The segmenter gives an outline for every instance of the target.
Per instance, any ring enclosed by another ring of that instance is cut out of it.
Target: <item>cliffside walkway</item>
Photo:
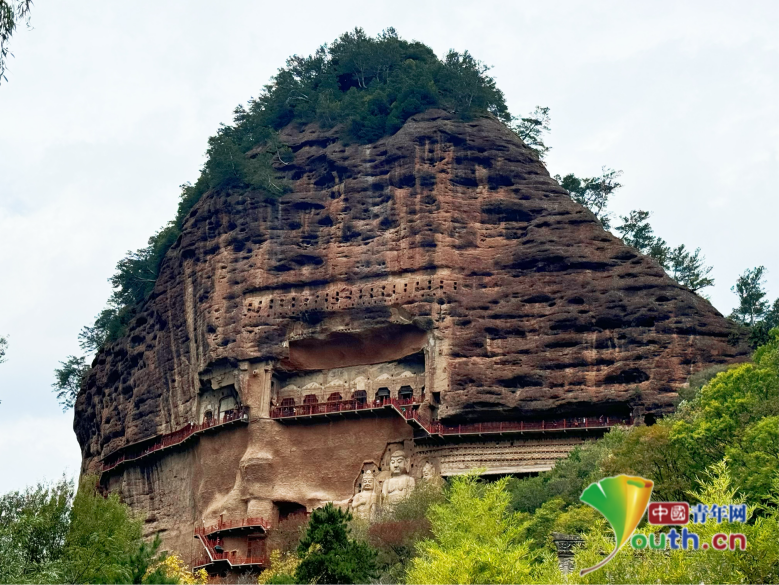
[[[422,419],[417,410],[408,410],[402,414],[408,422],[416,423],[415,426],[433,437],[481,435],[500,435],[510,433],[541,433],[552,432],[604,430],[621,425],[632,425],[634,420],[630,417],[615,417],[611,416],[591,417],[575,417],[558,419],[519,421],[508,421],[460,424],[456,425],[445,425],[438,422],[429,422]]]
[[[230,569],[235,568],[254,566],[264,567],[268,566],[268,561],[267,556],[263,555],[259,556],[241,556],[236,553],[229,552],[223,550],[223,540],[220,538],[212,538],[208,536],[205,528],[195,528],[195,538],[201,541],[204,548],[204,552],[192,562],[192,569],[195,570],[211,565],[222,563],[226,564]]]
[[[101,476],[122,465],[140,460],[162,450],[169,449],[180,445],[199,435],[217,428],[240,423],[249,423],[248,409],[241,407],[226,413],[221,420],[209,420],[199,424],[190,423],[175,431],[157,437],[128,445],[114,451],[103,458]],[[143,448],[150,441],[154,441],[150,446]]]
[[[271,410],[271,418],[289,422],[314,419],[330,419],[352,415],[356,416],[388,409],[392,410],[401,416],[410,424],[430,437],[442,438],[446,436],[491,435],[577,431],[590,431],[603,430],[620,425],[633,425],[632,417],[601,416],[597,417],[573,417],[554,419],[538,419],[523,421],[507,421],[445,425],[439,422],[426,420],[419,412],[420,401],[415,398],[401,400],[392,399],[371,403],[352,400],[278,407]]]
[[[393,408],[399,412],[403,409],[420,405],[421,401],[415,398],[408,399],[388,399],[371,402],[361,401],[353,399],[318,403],[276,407],[271,410],[270,418],[292,422],[303,419],[320,418],[324,419],[341,418],[352,416],[358,417],[364,414],[369,414]]]
[[[270,529],[270,522],[260,517],[248,518],[239,520],[225,521],[221,519],[214,525],[202,527],[202,531],[205,536],[212,538],[220,534],[244,531],[260,531],[267,534]]]

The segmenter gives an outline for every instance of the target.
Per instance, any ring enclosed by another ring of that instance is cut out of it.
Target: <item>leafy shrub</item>
[[[269,559],[269,567],[260,574],[257,583],[261,585],[274,583],[279,585],[291,583],[297,583],[294,576],[300,563],[300,559],[294,552],[283,552],[277,549],[271,551]]]
[[[194,572],[190,569],[179,555],[175,554],[171,554],[149,567],[144,576],[144,583],[178,583],[182,585],[205,585],[208,581],[208,575],[205,569],[200,569]]]

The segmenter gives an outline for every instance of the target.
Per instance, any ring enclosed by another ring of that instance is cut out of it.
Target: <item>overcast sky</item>
[[[32,11],[32,31],[21,26],[12,40],[9,79],[0,88],[0,334],[10,334],[8,361],[0,366],[0,492],[78,471],[80,455],[72,428],[72,412],[62,413],[50,388],[57,362],[78,351],[77,332],[92,321],[111,293],[107,279],[126,250],[144,246],[149,236],[174,216],[180,183],[196,180],[208,139],[222,123],[230,123],[233,107],[255,96],[289,54],[306,54],[358,25],[372,35],[392,25],[403,38],[424,41],[441,56],[449,49],[467,50],[489,65],[514,115],[527,113],[537,105],[550,106],[552,118],[548,167],[552,174],[597,175],[603,165],[624,171],[623,188],[611,208],[617,215],[638,208],[651,211],[654,230],[672,245],[701,246],[717,284],[707,291],[717,309],[727,315],[737,300],[730,288],[743,269],[765,264],[771,300],[779,296],[779,191],[779,1],[630,2],[574,1],[538,2],[248,2],[181,1],[99,2],[37,0]]]

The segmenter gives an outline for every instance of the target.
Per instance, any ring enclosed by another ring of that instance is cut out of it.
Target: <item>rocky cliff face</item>
[[[311,128],[286,130],[283,137],[295,153],[294,162],[280,168],[294,183],[294,192],[275,202],[250,193],[210,193],[193,209],[182,236],[166,259],[154,293],[126,338],[101,351],[77,404],[75,426],[87,466],[92,459],[118,446],[176,428],[193,417],[200,375],[215,365],[243,360],[290,359],[289,338],[349,329],[365,330],[391,322],[394,313],[422,330],[433,330],[444,339],[441,355],[448,363],[440,413],[443,418],[512,418],[550,411],[598,412],[605,407],[638,402],[648,411],[669,409],[677,388],[695,369],[744,356],[744,349],[728,346],[729,324],[708,302],[673,282],[658,265],[603,230],[590,212],[571,201],[527,148],[499,122],[485,118],[463,123],[438,110],[414,117],[395,135],[368,146],[340,144],[334,134]]]
[[[705,300],[673,282],[657,264],[603,230],[591,212],[573,202],[517,137],[497,121],[485,118],[464,122],[435,109],[410,119],[398,133],[370,145],[345,145],[329,130],[288,128],[282,135],[294,154],[294,162],[278,167],[294,185],[293,192],[273,201],[259,193],[210,192],[193,209],[175,246],[168,252],[153,294],[132,325],[127,337],[101,350],[76,404],[75,430],[82,447],[85,471],[97,469],[99,458],[126,445],[202,419],[205,393],[232,383],[243,403],[252,403],[250,379],[260,365],[270,371],[252,412],[259,417],[283,396],[276,391],[299,373],[399,362],[422,351],[424,378],[429,415],[445,422],[529,419],[573,415],[669,411],[678,387],[697,369],[745,357],[745,348],[728,345],[729,323]]]

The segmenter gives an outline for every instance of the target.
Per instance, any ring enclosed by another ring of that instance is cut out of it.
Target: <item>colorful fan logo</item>
[[[610,561],[630,538],[641,520],[648,505],[653,487],[652,481],[639,477],[623,475],[605,478],[588,486],[581,495],[580,500],[598,510],[607,520],[611,525],[616,537],[616,545],[613,551],[601,562],[594,566],[580,571],[582,576],[602,567]]]

